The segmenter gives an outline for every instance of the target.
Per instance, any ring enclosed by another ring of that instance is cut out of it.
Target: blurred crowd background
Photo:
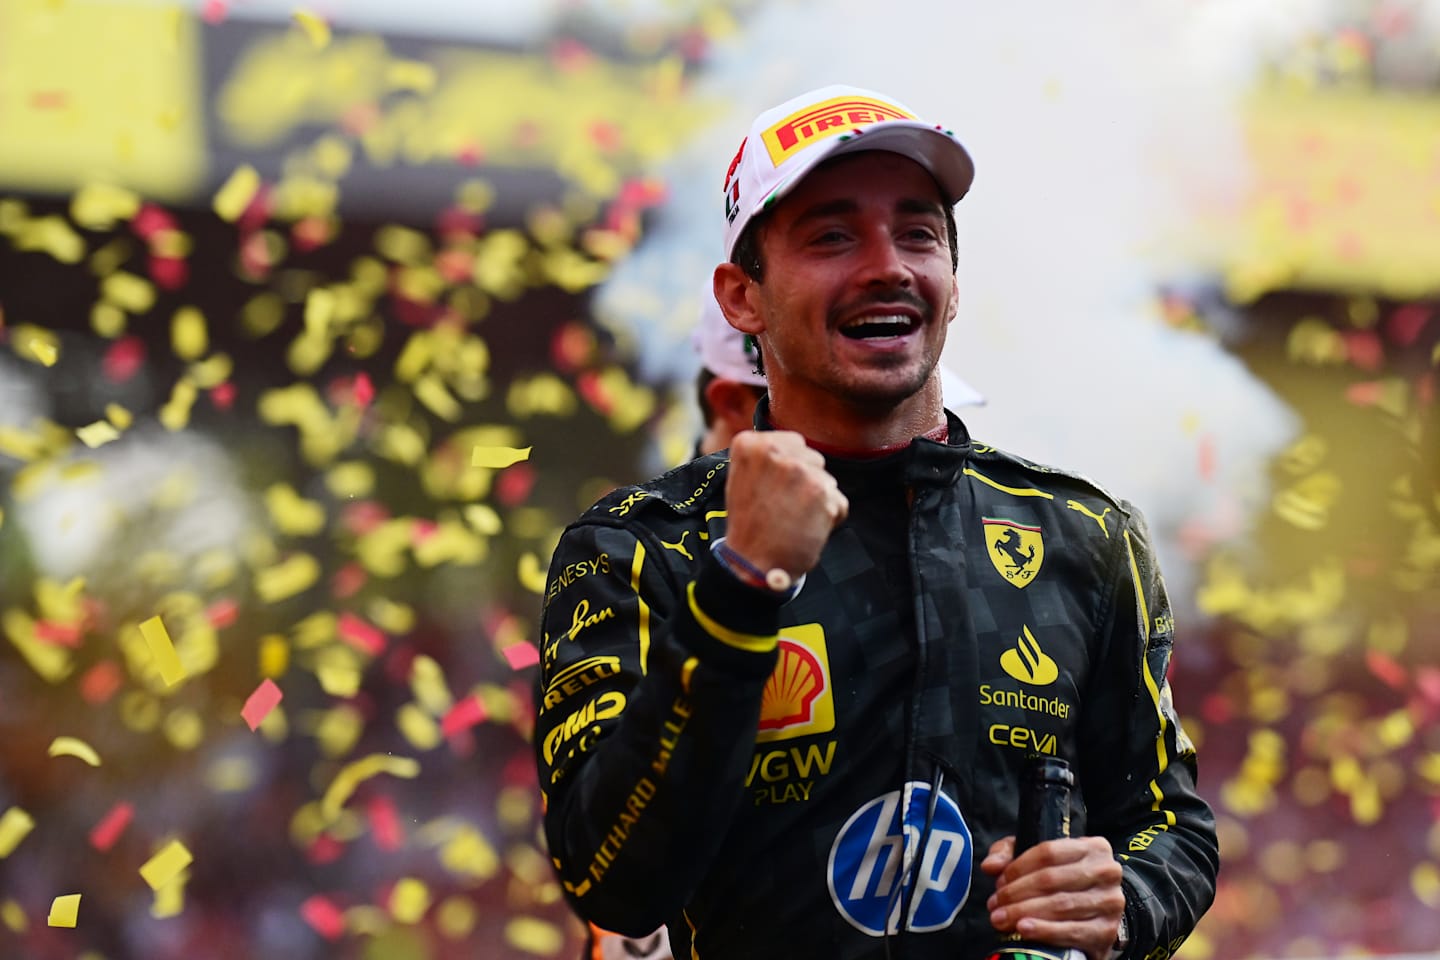
[[[93,959],[578,957],[581,929],[563,904],[538,834],[538,792],[528,746],[539,598],[558,531],[599,494],[685,459],[699,430],[689,338],[703,281],[718,258],[724,170],[752,114],[803,89],[838,81],[884,90],[957,131],[977,159],[976,187],[959,208],[961,307],[944,359],[989,398],[965,419],[983,442],[1084,471],[1144,508],[1158,537],[1181,630],[1171,679],[1220,823],[1224,867],[1217,901],[1181,960],[1422,955],[1440,945],[1440,282],[1440,4],[1432,0],[1094,0],[1088,3],[895,0],[323,0],[304,7],[279,0],[0,0],[0,901],[0,957]]]

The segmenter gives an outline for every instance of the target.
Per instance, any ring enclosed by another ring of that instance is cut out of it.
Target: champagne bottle
[[[1075,779],[1067,761],[1055,757],[1033,756],[1028,760],[1020,782],[1019,813],[1016,832],[1015,854],[1017,858],[1032,846],[1048,840],[1065,838],[1070,835],[1070,795]],[[1083,953],[1072,948],[1058,948],[1023,940],[1016,934],[1011,934],[1005,943],[991,954],[990,960],[1085,960]]]

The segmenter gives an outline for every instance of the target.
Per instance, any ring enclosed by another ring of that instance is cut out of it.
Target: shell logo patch
[[[757,742],[768,742],[831,732],[835,725],[833,690],[823,628],[817,623],[782,627],[779,639],[779,656],[776,666],[763,691]]]

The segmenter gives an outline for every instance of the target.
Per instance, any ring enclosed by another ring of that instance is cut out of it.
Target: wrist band
[[[723,536],[712,542],[711,551],[718,561],[729,571],[747,585],[760,589],[766,589],[778,594],[793,594],[796,583],[789,573],[778,567],[763,571],[729,546]]]

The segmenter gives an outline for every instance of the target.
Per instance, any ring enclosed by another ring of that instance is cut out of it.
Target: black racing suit
[[[677,955],[705,960],[776,958],[980,958],[998,942],[985,906],[994,884],[978,867],[992,842],[1015,831],[1018,771],[1029,754],[1069,759],[1078,777],[1072,833],[1105,835],[1123,864],[1130,958],[1165,958],[1175,951],[1213,899],[1218,857],[1212,812],[1195,791],[1195,751],[1177,721],[1166,680],[1174,624],[1141,516],[1088,481],[975,444],[952,414],[949,444],[919,438],[901,452],[870,460],[826,459],[851,507],[791,601],[743,584],[712,556],[708,546],[725,531],[725,453],[697,459],[645,484],[615,490],[568,528],[555,551],[544,601],[535,739],[549,845],[567,897],[581,915],[607,929],[638,936],[668,922]],[[925,843],[904,868],[901,836],[913,847]]]

